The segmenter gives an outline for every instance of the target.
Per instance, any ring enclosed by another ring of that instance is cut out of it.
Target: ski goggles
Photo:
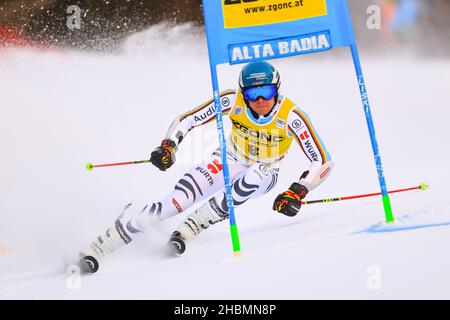
[[[277,89],[275,84],[269,84],[271,85],[267,85],[255,87],[251,87],[243,90],[243,94],[245,99],[252,102],[257,101],[259,97],[261,97],[266,100],[272,99],[272,98],[276,96],[277,92]]]

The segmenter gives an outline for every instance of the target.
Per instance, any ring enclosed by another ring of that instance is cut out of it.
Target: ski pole
[[[91,163],[89,163],[86,165],[86,169],[89,171],[93,170],[93,168],[102,167],[119,166],[126,165],[139,164],[144,163],[148,163],[151,161],[149,160],[139,160],[141,161],[137,161],[121,162],[117,163],[101,164],[95,165]]]
[[[347,200],[377,196],[382,194],[381,192],[377,192],[377,193],[364,194],[351,196],[339,197],[316,200],[305,201],[301,203],[303,204],[310,204],[321,203],[334,202],[338,201]],[[419,186],[407,188],[388,191],[389,194],[415,190],[426,190],[429,186],[425,183],[421,183]]]

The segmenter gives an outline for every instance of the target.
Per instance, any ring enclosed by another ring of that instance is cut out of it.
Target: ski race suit
[[[304,186],[310,191],[324,181],[329,174],[333,166],[330,156],[306,114],[294,103],[286,97],[279,95],[272,111],[266,116],[257,116],[247,107],[240,90],[225,90],[220,95],[220,101],[224,115],[228,115],[232,123],[232,131],[227,143],[227,154],[234,205],[239,206],[251,198],[255,198],[270,191],[277,183],[279,169],[278,164],[285,156],[293,140],[296,140],[311,164],[307,170],[299,174],[300,178],[299,183]],[[157,216],[163,220],[187,210],[196,203],[208,199],[214,213],[218,215],[215,220],[220,221],[226,218],[228,210],[224,190],[224,180],[222,174],[222,163],[219,148],[212,154],[208,160],[195,166],[181,178],[175,186],[172,192],[159,202],[151,203],[141,210],[141,214]],[[214,100],[210,100],[196,108],[176,118],[170,127],[165,137],[175,142],[177,147],[190,130],[208,123],[216,119],[215,112]]]
[[[316,187],[328,177],[333,166],[330,156],[306,114],[296,105],[286,97],[280,95],[276,96],[275,105],[269,113],[263,116],[257,115],[247,106],[240,90],[226,90],[219,95],[223,114],[227,114],[232,124],[231,133],[227,143],[227,159],[231,184],[233,204],[237,207],[251,198],[255,198],[269,192],[276,184],[278,179],[279,163],[286,155],[293,141],[295,139],[311,163],[308,169],[301,174],[298,183],[307,189],[306,193]],[[144,208],[135,206],[131,209],[132,203],[127,205],[120,216],[116,219],[114,227],[110,228],[80,252],[81,264],[90,273],[97,272],[99,265],[98,260],[108,252],[112,252],[131,241],[146,229],[146,225],[156,217],[161,221],[188,210],[194,204],[207,200],[197,209],[188,215],[185,220],[173,234],[169,242],[179,255],[185,251],[185,241],[193,238],[212,224],[225,220],[228,216],[220,150],[218,149],[204,162],[194,166],[176,184],[172,192],[159,202],[147,204]],[[196,108],[176,118],[170,127],[165,138],[174,141],[174,151],[190,130],[215,120],[215,111],[214,100],[210,100]]]

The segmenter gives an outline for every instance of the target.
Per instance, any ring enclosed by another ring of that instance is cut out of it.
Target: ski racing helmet
[[[246,102],[251,101],[255,101],[260,97],[261,97],[267,100],[273,98],[278,99],[278,91],[281,84],[278,71],[269,63],[265,61],[258,61],[256,62],[251,62],[244,66],[240,73],[239,82],[239,86]]]

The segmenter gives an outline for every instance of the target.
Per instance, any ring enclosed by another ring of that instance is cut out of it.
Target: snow
[[[389,189],[417,186],[422,182],[429,183],[429,190],[406,192],[390,196],[397,223],[386,226],[380,197],[304,206],[296,217],[290,219],[271,210],[273,198],[288,187],[309,164],[296,145],[283,163],[278,186],[267,195],[245,204],[236,210],[243,257],[233,257],[228,222],[215,225],[201,234],[182,257],[169,257],[165,250],[168,237],[186,215],[181,215],[150,228],[144,237],[108,258],[97,274],[81,277],[71,272],[79,250],[111,225],[125,204],[131,201],[142,203],[157,201],[169,192],[179,177],[195,163],[207,157],[218,144],[214,124],[193,132],[183,142],[176,165],[164,174],[148,164],[86,171],[85,164],[148,159],[153,148],[158,145],[175,116],[202,103],[211,97],[209,66],[203,37],[190,33],[190,27],[167,28],[159,26],[135,35],[126,42],[122,53],[114,55],[94,55],[76,52],[48,52],[12,49],[0,51],[0,299],[350,299],[450,299],[450,253],[450,201],[448,195],[450,178],[447,124],[450,75],[450,62],[446,60],[419,60],[386,54],[386,58],[362,57],[382,160]],[[371,147],[350,54],[339,48],[332,52],[273,61],[282,75],[282,91],[307,112],[328,148],[336,164],[330,178],[309,195],[309,199],[377,192],[379,188]],[[235,88],[240,66],[220,66],[221,89]]]

